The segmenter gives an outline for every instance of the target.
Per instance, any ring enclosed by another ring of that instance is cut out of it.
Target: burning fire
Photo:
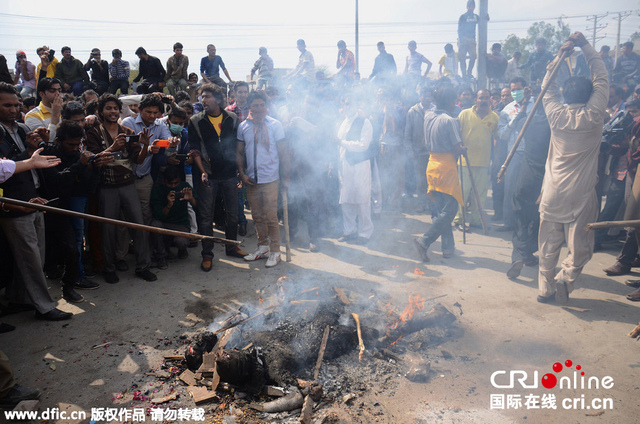
[[[422,311],[425,307],[426,299],[417,294],[415,295],[410,295],[409,298],[408,304],[400,314],[391,308],[391,301],[386,306],[389,310],[388,314],[390,317],[395,315],[396,317],[389,326],[387,330],[387,336],[391,336],[391,331],[397,328],[401,323],[412,319],[416,311]],[[398,342],[402,337],[402,333],[400,336],[389,345],[392,346]]]
[[[414,270],[414,274],[417,275],[425,275],[425,272],[424,272],[418,268],[416,267]]]

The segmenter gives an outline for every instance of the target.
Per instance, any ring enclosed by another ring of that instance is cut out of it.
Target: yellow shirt
[[[219,137],[221,133],[222,116],[222,112],[221,114],[215,117],[208,115],[207,116],[209,120],[213,126]]]
[[[46,73],[46,77],[54,78],[56,69],[59,62],[57,58],[54,58],[54,59],[50,64],[47,69]],[[35,77],[36,75],[36,85],[40,77],[40,73],[42,64],[41,61],[37,66],[36,72]]]
[[[468,149],[467,154],[472,166],[487,167],[490,165],[492,142],[492,136],[497,136],[497,132],[499,117],[495,112],[491,111],[482,119],[476,114],[476,107],[475,104],[472,108],[466,109],[461,112],[458,118],[461,129],[461,135],[463,143]],[[466,167],[466,161],[462,157],[462,165]]]

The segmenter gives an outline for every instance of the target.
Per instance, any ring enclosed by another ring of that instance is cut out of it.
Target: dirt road
[[[567,307],[537,303],[537,268],[526,268],[516,282],[505,278],[511,254],[510,233],[495,232],[495,226],[489,235],[470,234],[464,246],[461,233],[455,232],[456,256],[443,260],[437,242],[428,265],[419,264],[411,243],[412,237],[425,231],[429,218],[416,215],[384,215],[376,224],[376,232],[368,246],[349,245],[325,238],[318,254],[307,251],[304,239],[293,243],[293,261],[267,270],[263,262],[251,263],[225,257],[221,246],[217,246],[213,272],[205,273],[199,269],[199,249],[189,249],[190,257],[185,262],[172,262],[168,270],[158,272],[158,281],[151,283],[135,278],[132,271],[120,274],[121,283],[114,285],[103,284],[99,290],[83,292],[86,302],[74,306],[59,299],[59,308],[76,314],[71,321],[56,323],[35,321],[31,312],[2,318],[18,329],[0,336],[0,346],[12,360],[20,384],[42,388],[41,409],[57,407],[64,411],[127,406],[131,393],[156,380],[144,374],[158,368],[164,355],[182,351],[187,337],[211,324],[217,316],[246,303],[255,304],[280,276],[312,276],[323,284],[383,292],[400,305],[416,292],[426,298],[447,295],[438,300],[456,315],[460,334],[439,346],[431,346],[421,353],[432,362],[428,383],[413,383],[399,376],[394,390],[373,387],[357,393],[356,401],[346,405],[339,401],[334,407],[343,422],[443,423],[635,423],[639,404],[638,343],[625,335],[640,321],[638,305],[626,300],[625,277],[607,278],[601,270],[612,264],[614,252],[598,253],[590,260]],[[557,375],[558,385],[548,390],[539,384],[546,373]],[[537,384],[537,388],[522,388],[520,372],[515,374],[513,388],[508,388],[511,371],[526,371],[525,385]],[[604,410],[589,408],[594,398],[610,400],[612,408]],[[247,251],[256,247],[252,223],[243,245]],[[163,393],[164,386],[157,381],[148,393]],[[61,298],[57,282],[51,282],[53,296]],[[552,367],[558,361],[565,368],[556,374]],[[48,422],[70,423],[80,421],[52,419]],[[585,372],[585,388],[580,387],[581,372]],[[550,395],[555,395],[555,410],[551,406]],[[416,275],[416,267],[426,274]],[[574,388],[574,373],[579,387]],[[109,344],[95,349],[91,346]]]

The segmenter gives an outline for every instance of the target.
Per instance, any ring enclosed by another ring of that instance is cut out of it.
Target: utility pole
[[[594,15],[591,17],[587,18],[588,22],[593,20],[593,27],[587,28],[587,31],[592,31],[592,43],[591,43],[594,48],[596,47],[596,42],[600,39],[605,37],[597,37],[597,33],[603,29],[607,27],[607,24],[602,25],[598,25],[598,21],[607,16],[609,12],[602,14],[598,15]]]
[[[488,25],[489,16],[488,15],[488,0],[480,0],[478,31],[478,58],[477,62],[478,80],[478,89],[487,87],[486,68],[487,41]]]
[[[616,43],[614,47],[615,56],[614,59],[614,64],[616,63],[618,58],[620,47],[621,22],[633,13],[631,12],[620,12],[619,11],[617,20],[618,20]]]
[[[355,70],[358,74],[359,72],[359,9],[358,0],[355,0]]]

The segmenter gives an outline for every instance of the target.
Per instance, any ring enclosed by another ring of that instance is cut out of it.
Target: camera
[[[173,101],[169,98],[167,97],[163,97],[162,96],[161,101],[166,104],[171,104],[172,102]]]
[[[54,142],[50,141],[40,141],[38,144],[38,148],[50,148],[54,146],[55,144]]]
[[[176,201],[180,200],[184,198],[184,193],[180,192],[176,192],[175,195],[175,199]]]
[[[632,116],[626,111],[618,111],[603,128],[602,142],[601,147],[601,152],[608,152],[613,145],[617,145],[622,143],[626,134],[629,134],[634,121]]]

